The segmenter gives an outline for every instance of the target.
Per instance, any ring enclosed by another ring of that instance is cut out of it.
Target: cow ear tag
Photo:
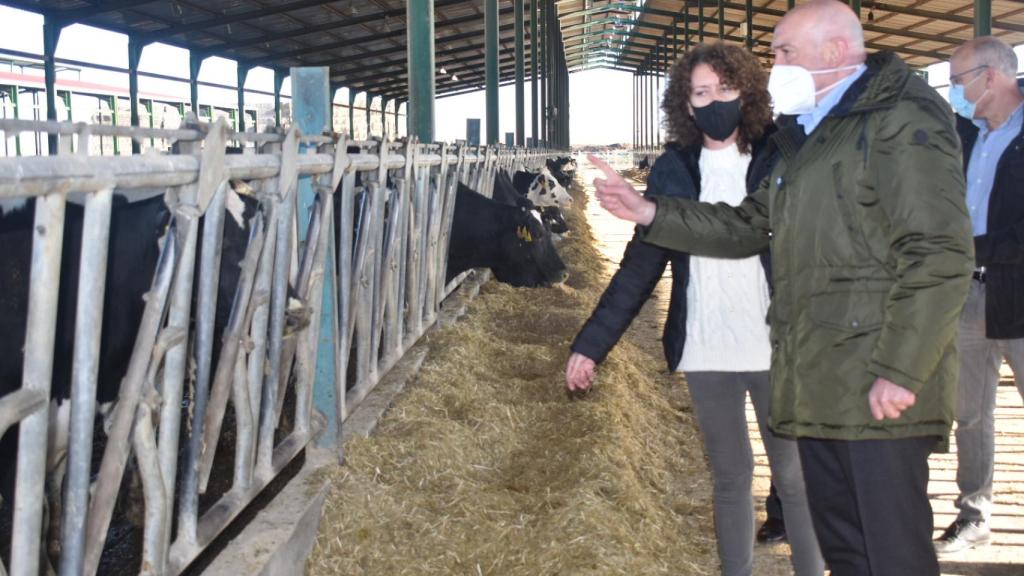
[[[533,240],[531,235],[526,227],[522,226],[518,226],[516,232],[518,238],[526,242],[532,242]]]

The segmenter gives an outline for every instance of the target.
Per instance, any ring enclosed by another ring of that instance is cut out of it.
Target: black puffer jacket
[[[689,254],[666,249],[643,242],[634,235],[626,248],[619,268],[611,280],[594,311],[573,342],[571,350],[601,363],[623,334],[653,291],[667,264],[671,261],[673,279],[668,313],[663,332],[662,344],[669,371],[674,371],[681,360],[686,338],[687,305],[686,293],[689,276]],[[699,159],[701,149],[699,145],[684,148],[670,142],[654,165],[648,177],[646,195],[672,196],[699,200],[700,184]],[[758,183],[771,172],[776,154],[769,148],[767,136],[775,130],[773,126],[761,141],[754,145],[752,160],[748,168],[747,179],[748,194],[756,189]],[[767,251],[761,255],[767,279],[771,280],[770,266]]]
[[[975,237],[976,265],[985,267],[986,321],[986,336],[995,339],[1009,339],[1024,338],[1024,192],[1024,128],[1010,143],[998,161],[987,213],[987,234]],[[957,130],[961,138],[965,173],[979,130],[975,124],[957,115]],[[1024,92],[1024,79],[1019,83]]]

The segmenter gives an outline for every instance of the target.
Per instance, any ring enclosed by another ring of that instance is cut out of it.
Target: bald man
[[[948,104],[893,53],[865,54],[861,22],[845,3],[834,0],[811,0],[790,11],[776,27],[772,45],[777,60],[768,82],[780,128],[773,137],[781,156],[769,177],[737,207],[668,198],[644,199],[602,161],[595,159],[608,178],[595,181],[599,202],[614,215],[640,223],[642,240],[671,249],[718,257],[745,257],[771,247],[775,291],[771,305],[772,361],[771,426],[776,433],[797,438],[814,526],[824,556],[833,576],[938,576],[939,569],[932,541],[933,517],[927,493],[929,452],[947,444],[953,417],[958,364],[955,333],[973,268],[973,250],[959,143]]]
[[[968,208],[971,216],[976,252],[976,268],[960,323],[959,345],[961,362],[956,419],[958,506],[958,516],[934,544],[941,555],[989,543],[994,467],[994,412],[1000,365],[1004,357],[1013,369],[1019,391],[1024,398],[1024,233],[1024,113],[1024,95],[1016,77],[1019,62],[1011,46],[996,38],[987,36],[974,39],[955,50],[950,62],[950,100],[958,114],[957,127],[963,144]]]

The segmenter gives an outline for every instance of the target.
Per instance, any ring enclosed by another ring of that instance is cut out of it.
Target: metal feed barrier
[[[233,133],[221,122],[211,125],[188,124],[177,130],[1,120],[0,132],[55,134],[61,143],[59,155],[0,159],[0,199],[35,197],[35,206],[23,381],[0,401],[0,431],[20,425],[16,481],[13,526],[9,566],[11,575],[34,576],[39,573],[47,467],[48,418],[66,202],[85,204],[80,273],[77,294],[71,398],[71,418],[61,522],[60,574],[96,574],[131,455],[141,481],[144,515],[141,574],[177,574],[184,570],[216,537],[333,419],[336,428],[436,319],[440,304],[461,278],[444,284],[446,257],[458,180],[490,197],[495,170],[523,165],[536,170],[554,152],[375,141],[354,142],[337,135],[302,136],[296,128],[280,133]],[[112,203],[115,193],[131,200],[163,195],[171,214],[131,358],[112,413],[98,476],[91,482],[98,364]],[[226,196],[232,181],[244,181],[261,206],[252,227],[227,325],[215,327]],[[172,153],[106,157],[87,156],[89,138],[100,135],[177,142]],[[234,417],[234,452],[230,486],[200,514],[200,495],[208,492],[229,403]],[[308,325],[286,336],[290,295],[297,296],[310,313]],[[323,389],[333,394],[334,407],[316,403]],[[224,343],[214,366],[212,349],[215,337]],[[244,154],[225,154],[230,143],[245,147]],[[204,246],[197,267],[197,246]]]

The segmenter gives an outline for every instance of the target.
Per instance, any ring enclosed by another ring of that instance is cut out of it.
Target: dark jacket
[[[953,421],[959,365],[956,338],[960,313],[967,294],[974,257],[959,144],[949,104],[890,51],[868,55],[866,72],[851,85],[840,101],[800,145],[784,127],[773,138],[779,150],[773,172],[738,207],[659,197],[653,223],[639,234],[641,239],[668,248],[721,257],[747,257],[771,245],[774,291],[771,304],[772,380],[771,428],[786,436],[847,440],[928,437],[947,438]],[[874,420],[867,397],[877,377],[883,377],[915,393],[917,402],[897,419]]]
[[[998,162],[987,212],[987,234],[975,237],[976,265],[985,267],[986,331],[987,338],[1000,339],[1024,338],[1024,128],[1007,147]],[[965,172],[980,129],[972,122],[957,116],[957,128],[963,147],[963,167]],[[1024,91],[1024,80],[1020,80],[1021,87]]]
[[[576,337],[571,349],[600,364],[621,337],[653,291],[667,264],[671,261],[673,278],[668,313],[663,331],[662,344],[669,371],[674,371],[681,360],[685,343],[687,314],[686,291],[689,278],[689,257],[687,253],[662,248],[640,241],[634,236],[626,248],[618,270],[611,280],[590,318]],[[670,142],[655,163],[648,177],[646,196],[662,196],[698,199],[700,188],[699,158],[701,150],[700,144],[684,148]],[[770,171],[773,154],[767,150],[768,134],[753,146],[751,163],[748,168],[747,184],[748,194],[756,189],[758,184]],[[766,250],[762,255],[762,263],[765,267],[766,278],[771,279],[769,257]]]

